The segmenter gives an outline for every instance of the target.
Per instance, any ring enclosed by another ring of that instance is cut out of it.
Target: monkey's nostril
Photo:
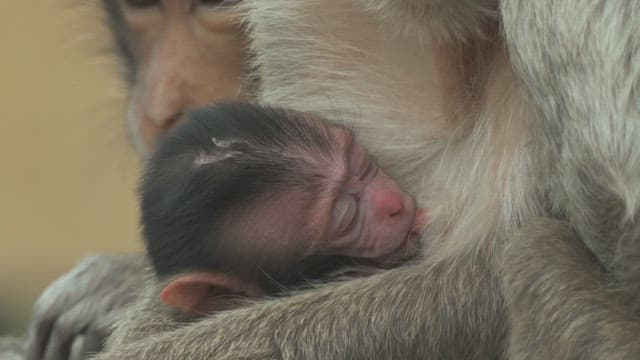
[[[174,127],[182,121],[184,117],[184,112],[180,111],[169,117],[164,120],[160,125],[163,129],[164,131],[169,130]]]
[[[400,206],[395,211],[391,212],[389,216],[392,217],[398,216],[402,214],[404,209],[404,207]]]
[[[403,214],[404,210],[404,205],[403,200],[401,196],[397,196],[397,194],[393,194],[395,195],[391,195],[387,198],[385,210],[389,217],[395,217]]]

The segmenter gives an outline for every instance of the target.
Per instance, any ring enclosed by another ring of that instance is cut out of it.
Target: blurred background
[[[134,191],[139,167],[135,153],[127,141],[124,103],[125,87],[119,76],[118,64],[110,53],[110,41],[97,0],[22,0],[18,1],[0,1],[0,263],[0,334],[23,334],[33,302],[46,285],[71,268],[86,254],[131,252],[142,248],[138,235],[137,210]]]

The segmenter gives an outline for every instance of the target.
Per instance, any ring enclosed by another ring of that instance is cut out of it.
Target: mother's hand
[[[91,354],[100,351],[114,324],[134,298],[137,290],[143,283],[146,275],[147,259],[142,255],[125,255],[89,256],[71,271],[59,278],[48,287],[35,303],[33,316],[27,336],[27,360],[85,359]]]

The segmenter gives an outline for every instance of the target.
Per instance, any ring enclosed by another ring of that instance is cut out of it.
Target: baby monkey
[[[232,299],[258,298],[277,294],[280,290],[299,287],[310,279],[321,279],[341,267],[354,265],[391,266],[416,255],[419,235],[427,220],[426,212],[381,169],[348,129],[308,114],[242,103],[227,103],[193,111],[185,122],[161,143],[149,163],[140,188],[143,232],[149,256],[160,280],[173,277],[160,296],[166,304],[188,314],[204,314],[239,306]]]

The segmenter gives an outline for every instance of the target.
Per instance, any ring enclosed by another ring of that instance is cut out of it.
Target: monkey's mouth
[[[414,227],[412,227],[408,232],[404,241],[401,247],[401,248],[405,248],[409,251],[417,251],[418,243],[421,237],[422,231],[422,229],[419,230]]]
[[[398,266],[417,257],[420,249],[420,244],[421,232],[411,228],[406,234],[404,238],[393,252],[383,257],[373,260],[372,263],[375,266],[386,269]]]
[[[429,223],[430,217],[427,209],[419,207],[417,208],[415,213],[413,222],[409,231],[409,234],[414,234],[415,236],[419,236],[423,233],[424,229],[427,225]]]
[[[408,251],[412,251],[417,252],[418,248],[418,243],[425,228],[429,221],[429,215],[428,211],[424,208],[417,206],[415,200],[411,197],[411,205],[413,208],[413,212],[412,221],[407,232],[406,238],[403,245]]]
[[[401,230],[397,233],[396,242],[392,250],[388,251],[383,255],[369,260],[375,265],[384,268],[389,268],[397,266],[416,257],[419,253],[420,247],[420,240],[425,227],[429,220],[429,216],[426,209],[418,207],[415,201],[411,196],[407,195],[404,199],[404,207],[408,214],[406,214],[406,222]]]

